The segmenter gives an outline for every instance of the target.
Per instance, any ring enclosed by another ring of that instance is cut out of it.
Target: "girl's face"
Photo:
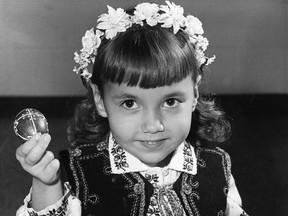
[[[195,102],[195,95],[198,95],[198,90],[193,83],[191,76],[189,76],[181,81],[168,86],[146,89],[135,87],[130,87],[125,84],[120,85],[108,82],[104,84],[103,93],[103,100],[100,98],[98,93],[94,90],[96,105],[101,116],[108,118],[110,129],[117,143],[121,145],[124,149],[136,157],[149,166],[155,166],[163,164],[164,159],[172,153],[186,138],[189,132],[190,128],[193,109],[193,105]]]

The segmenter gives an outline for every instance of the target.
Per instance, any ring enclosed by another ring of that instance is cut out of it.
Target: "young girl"
[[[88,31],[82,39],[83,47],[79,54],[75,52],[75,61],[80,65],[73,70],[81,75],[84,84],[88,90],[87,98],[76,109],[74,123],[68,128],[68,137],[72,144],[71,149],[60,153],[61,163],[64,169],[60,177],[60,162],[54,158],[53,153],[46,150],[51,138],[48,134],[37,134],[17,149],[16,155],[23,168],[33,176],[32,189],[24,201],[24,205],[18,210],[17,215],[69,215],[78,216],[105,215],[109,216],[118,215],[158,215],[163,216],[178,215],[246,215],[240,206],[241,200],[233,178],[228,154],[215,145],[224,141],[230,136],[230,126],[223,112],[216,107],[213,101],[200,96],[199,87],[205,67],[215,59],[203,55],[208,45],[208,41],[203,35],[202,23],[197,18],[191,15],[184,16],[183,8],[167,1],[165,6],[151,3],[142,3],[129,10],[117,9],[108,6],[108,13],[100,16],[96,27]]]

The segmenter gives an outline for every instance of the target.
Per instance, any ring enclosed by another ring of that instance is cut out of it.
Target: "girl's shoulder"
[[[78,158],[86,158],[93,157],[99,154],[108,154],[108,142],[104,141],[97,143],[87,143],[75,146],[63,151],[62,152],[66,152],[64,153],[71,158],[71,157]],[[60,151],[60,155],[61,153]]]
[[[194,148],[196,155],[201,153],[205,153],[213,155],[217,155],[229,159],[230,157],[229,155],[223,148],[219,147],[219,142],[204,141],[196,140],[197,141],[193,140],[191,141],[187,140]]]
[[[71,142],[71,147],[67,149],[62,151],[67,153],[64,153],[69,155],[69,157],[84,157],[102,152],[108,152],[109,133],[105,135],[100,139],[99,138],[96,140],[94,139],[90,141],[82,141],[74,142],[76,141]]]
[[[223,149],[214,145],[207,145],[204,147],[200,146],[196,146],[195,148],[195,152],[197,159],[197,164],[200,169],[202,168],[212,170],[221,169],[224,173],[225,178],[227,182],[229,182],[231,174],[231,162],[229,154]]]
[[[223,149],[218,146],[219,143],[210,142],[206,142],[202,143],[198,141],[197,141],[195,146],[194,148],[197,159],[201,159],[201,157],[205,157],[206,158],[208,157],[213,158],[217,158],[223,161],[223,164],[225,161],[225,164],[231,164],[230,159],[229,153],[227,152]]]
[[[59,155],[61,162],[65,169],[66,169],[70,167],[71,169],[72,165],[81,161],[91,161],[100,159],[103,160],[103,157],[106,161],[109,157],[108,146],[108,139],[105,137],[102,141],[98,142],[82,143],[77,143],[69,148],[64,150],[60,151]]]

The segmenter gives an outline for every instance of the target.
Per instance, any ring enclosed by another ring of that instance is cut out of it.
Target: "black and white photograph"
[[[276,216],[288,216],[288,0],[68,0],[0,0],[0,216],[7,216]]]

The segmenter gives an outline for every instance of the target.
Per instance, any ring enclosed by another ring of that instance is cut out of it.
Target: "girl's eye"
[[[138,104],[133,100],[127,100],[123,102],[122,105],[124,108],[129,109],[134,109],[138,108]]]
[[[164,107],[169,108],[175,108],[179,106],[180,102],[180,101],[174,98],[169,98],[171,99],[167,99],[164,104]]]

